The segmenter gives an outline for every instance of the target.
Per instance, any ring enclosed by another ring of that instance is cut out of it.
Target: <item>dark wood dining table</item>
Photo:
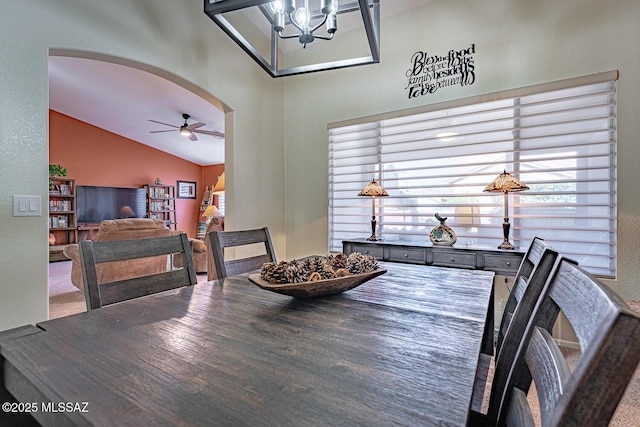
[[[8,409],[26,410],[29,403],[33,417],[45,426],[52,425],[319,426],[466,425],[475,378],[493,292],[493,272],[393,263],[379,263],[388,272],[342,294],[312,299],[298,299],[264,290],[251,283],[245,274],[152,295],[83,313],[0,333],[1,385],[20,403]]]

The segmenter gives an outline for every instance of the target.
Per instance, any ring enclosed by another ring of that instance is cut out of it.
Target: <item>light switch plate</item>
[[[41,196],[27,195],[13,195],[13,216],[41,216],[42,214]]]

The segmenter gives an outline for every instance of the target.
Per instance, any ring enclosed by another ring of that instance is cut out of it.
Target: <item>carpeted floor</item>
[[[640,425],[640,367],[638,367],[627,388],[609,424],[610,427],[630,427]],[[537,426],[541,425],[538,408],[537,393],[533,384],[527,396]],[[572,371],[580,354],[580,350],[567,347],[560,348],[567,359],[570,370]],[[482,408],[483,413],[487,412],[488,403],[491,384],[490,379],[493,375],[493,363],[488,374],[487,386]]]
[[[609,424],[610,427],[628,427],[640,425],[640,366],[638,366]],[[538,408],[537,395],[534,384],[526,397],[533,411],[533,415],[538,426],[541,425]],[[571,372],[581,354],[579,349],[567,347],[560,347],[567,360]],[[486,386],[482,409],[483,414],[487,412],[488,403],[491,385],[491,379],[493,376],[493,364],[491,364],[488,374],[487,386]],[[628,305],[635,311],[640,313],[640,301],[627,301]]]
[[[71,282],[71,261],[49,263],[49,282],[50,320],[86,311],[84,296]],[[640,425],[640,366],[636,371],[612,419],[610,426],[623,427]],[[564,347],[563,351],[567,356],[571,369],[580,355],[579,350]],[[537,398],[533,389],[529,394],[530,403],[535,407]],[[206,274],[197,276],[199,284],[207,280]],[[640,312],[640,303],[636,302],[630,304],[634,309]],[[483,409],[486,413],[487,396],[485,396],[485,404]],[[492,371],[488,374],[492,377]],[[537,417],[538,413],[533,414]]]

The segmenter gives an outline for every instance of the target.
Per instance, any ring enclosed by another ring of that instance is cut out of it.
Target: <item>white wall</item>
[[[48,121],[47,56],[49,48],[74,49],[119,57],[156,67],[185,79],[217,97],[233,111],[227,115],[226,178],[227,191],[240,195],[227,198],[227,223],[233,227],[270,226],[277,254],[284,257],[284,165],[283,161],[284,119],[283,81],[270,78],[204,14],[202,0],[114,0],[106,2],[101,0],[31,0],[25,1],[7,0],[0,7],[0,174],[0,330],[46,320],[48,316],[47,182],[48,170]],[[13,194],[42,196],[44,214],[39,217],[25,218],[12,216],[12,198]]]
[[[620,71],[618,86],[618,280],[609,282],[624,297],[640,299],[640,193],[637,189],[640,178],[640,145],[637,140],[640,133],[640,42],[640,2],[633,0],[600,1],[592,0],[509,0],[435,0],[407,13],[384,20],[381,26],[381,64],[286,78],[286,224],[287,254],[289,258],[327,251],[327,156],[328,123],[390,111],[616,69]],[[407,97],[405,72],[409,68],[411,55],[419,50],[442,55],[452,49],[461,49],[476,44],[475,64],[477,81],[472,86],[443,88],[431,95],[411,99]],[[338,46],[338,37],[332,43]]]

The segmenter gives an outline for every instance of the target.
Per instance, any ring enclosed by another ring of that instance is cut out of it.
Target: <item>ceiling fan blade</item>
[[[175,128],[179,128],[179,126],[177,126],[170,124],[157,121],[149,119],[148,121],[164,125],[169,126]]]
[[[224,138],[225,134],[217,131],[199,130],[195,130],[192,132],[214,136],[220,138]]]
[[[175,130],[171,129],[169,130],[161,130],[153,131],[149,131],[149,133],[157,133],[172,132],[176,132]]]
[[[191,141],[197,141],[198,139],[196,135],[192,132],[188,137]]]
[[[188,129],[193,130],[206,125],[206,124],[201,122],[197,122],[187,126]]]

